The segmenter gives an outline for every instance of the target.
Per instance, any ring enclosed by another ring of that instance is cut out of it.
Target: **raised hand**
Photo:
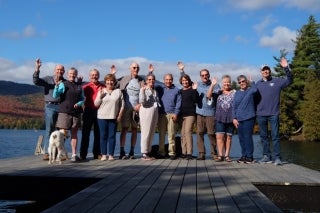
[[[288,63],[286,59],[287,58],[282,57],[280,63],[280,64],[283,68],[288,67]]]
[[[182,72],[184,70],[184,66],[183,62],[179,61],[178,61],[177,65],[179,70]]]
[[[149,67],[149,72],[153,72],[154,70],[154,66],[151,64],[150,63],[148,69]]]
[[[117,71],[115,65],[112,65],[110,68],[110,74],[111,74],[115,75]]]
[[[212,85],[216,85],[217,83],[217,79],[218,78],[214,77],[211,79]]]
[[[192,89],[195,89],[193,90],[197,89],[198,83],[197,82],[193,82],[192,85]]]
[[[39,71],[40,67],[41,67],[42,63],[40,59],[41,58],[37,58],[35,64],[35,70],[38,71]]]

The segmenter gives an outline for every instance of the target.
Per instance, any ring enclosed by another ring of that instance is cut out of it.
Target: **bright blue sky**
[[[155,67],[158,80],[162,79],[163,74],[170,72],[177,75],[176,61],[182,60],[186,65],[186,71],[195,80],[199,79],[199,69],[208,68],[213,76],[220,77],[224,74],[229,74],[234,78],[240,74],[252,75],[256,81],[259,77],[259,65],[266,63],[274,67],[275,63],[273,56],[279,56],[279,50],[285,47],[291,54],[295,44],[290,40],[295,39],[297,30],[307,23],[310,15],[314,15],[318,23],[320,22],[320,2],[316,0],[169,0],[118,0],[114,1],[94,0],[0,0],[0,80],[8,80],[21,83],[32,83],[31,78],[34,68],[34,60],[39,56],[42,60],[41,75],[52,74],[54,65],[58,63],[64,64],[67,69],[73,66],[77,67],[84,80],[88,80],[88,73],[91,68],[97,68],[104,77],[112,63],[116,65],[119,77],[129,72],[128,67],[132,61],[137,61],[141,67],[141,74],[146,73],[148,64],[153,63]]]

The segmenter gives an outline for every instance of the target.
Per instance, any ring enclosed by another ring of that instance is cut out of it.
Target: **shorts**
[[[60,129],[66,129],[70,130],[72,128],[78,128],[78,130],[81,126],[81,114],[73,115],[65,113],[60,113],[59,112],[58,117],[56,124],[56,127]]]
[[[218,121],[217,120],[215,124],[216,126],[216,134],[220,134],[218,133],[223,134],[232,135],[234,130],[234,125],[231,121],[231,123],[225,123]]]
[[[132,108],[125,108],[124,111],[124,113],[121,120],[121,126],[124,128],[129,128],[131,125],[131,128],[138,128],[138,123],[135,122],[133,118],[134,118],[135,112]]]

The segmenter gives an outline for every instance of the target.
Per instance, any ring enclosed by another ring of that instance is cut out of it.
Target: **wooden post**
[[[43,151],[42,145],[44,137],[43,135],[39,135],[38,140],[35,151],[34,155],[35,153],[35,155],[44,154],[44,149]]]

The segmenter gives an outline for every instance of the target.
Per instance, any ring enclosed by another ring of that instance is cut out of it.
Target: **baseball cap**
[[[267,69],[271,70],[269,66],[270,65],[264,64],[262,65],[261,66],[261,70],[260,68],[261,71],[265,69]]]

